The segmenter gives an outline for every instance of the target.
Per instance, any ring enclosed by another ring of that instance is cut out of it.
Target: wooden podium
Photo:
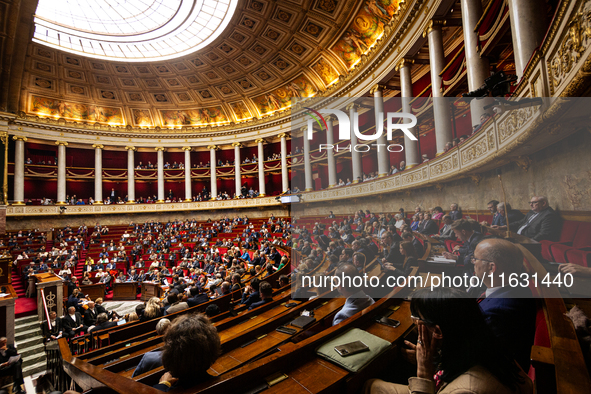
[[[141,299],[142,301],[146,301],[153,297],[156,297],[161,298],[163,293],[163,291],[160,285],[155,283],[149,282],[142,282],[141,289]]]
[[[98,298],[104,298],[105,294],[105,284],[103,283],[96,283],[98,284],[86,285],[80,285],[80,288],[82,292],[85,296],[87,295],[90,300],[94,301]]]
[[[138,285],[137,282],[128,282],[118,283],[114,282],[113,285],[113,300],[136,300],[137,288]]]
[[[3,255],[0,259],[0,292],[7,295],[0,297],[0,337],[6,337],[9,344],[14,344],[15,332],[15,302],[18,297],[11,284],[11,266],[10,266],[12,259],[10,255]]]
[[[54,273],[52,272],[46,272],[48,273],[35,274],[37,291],[37,303],[38,317],[39,321],[45,320],[45,313],[43,299],[43,294],[45,298],[45,303],[48,312],[55,311],[58,317],[64,315],[63,306],[63,280]]]

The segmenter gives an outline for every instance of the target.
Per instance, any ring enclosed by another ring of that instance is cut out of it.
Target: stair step
[[[17,330],[15,333],[15,339],[23,339],[30,338],[36,336],[41,335],[41,330],[40,326],[36,326],[35,328],[31,328],[23,330]]]
[[[40,328],[39,322],[35,319],[27,322],[16,323],[15,326],[16,332],[25,331]]]
[[[34,316],[28,316],[20,318],[15,319],[15,326],[17,326],[18,328],[19,325],[34,321],[37,322],[38,320],[38,316],[36,315],[32,315]]]
[[[41,354],[45,354],[45,346],[41,343],[37,343],[27,347],[19,346],[18,352],[23,358],[24,359],[33,355]]]
[[[29,376],[45,371],[47,366],[46,361],[42,361],[26,367],[23,367],[23,376]]]
[[[40,362],[46,362],[46,356],[44,350],[43,350],[39,353],[38,353],[31,355],[27,357],[22,357],[23,361],[23,368],[36,364]]]
[[[18,347],[19,350],[21,347],[25,349],[40,343],[42,344],[43,342],[43,337],[39,335],[40,336],[35,336],[28,338],[17,340],[16,338],[15,341]]]

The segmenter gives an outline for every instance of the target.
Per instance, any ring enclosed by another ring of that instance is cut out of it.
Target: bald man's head
[[[353,264],[349,263],[342,263],[336,270],[335,275],[341,279],[341,282],[339,287],[339,291],[343,296],[347,297],[352,294],[356,293],[359,289],[353,286],[353,281],[355,277],[359,276],[358,270]],[[349,280],[343,280],[343,277],[351,279]]]
[[[475,250],[474,255],[475,258],[485,260],[494,263],[495,267],[494,271],[496,275],[503,273],[507,274],[520,273],[523,271],[523,254],[519,248],[514,244],[504,239],[485,239],[478,244]]]

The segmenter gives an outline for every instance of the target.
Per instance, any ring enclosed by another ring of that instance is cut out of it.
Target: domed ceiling
[[[398,0],[292,0],[279,2],[262,0],[237,0],[236,9],[224,29],[224,17],[231,14],[233,0],[94,0],[41,0],[37,11],[35,37],[29,46],[21,108],[27,114],[86,123],[125,126],[129,128],[171,128],[225,125],[258,119],[289,108],[292,97],[309,97],[320,95],[343,75],[347,75],[383,34],[385,27],[399,10]],[[184,22],[174,21],[185,4],[193,4],[191,10],[207,9],[200,17],[181,18]],[[197,20],[207,25],[202,15],[211,17],[212,29],[200,30],[190,24]],[[141,56],[160,59],[164,56],[181,56],[163,61],[138,62]],[[186,37],[183,44],[174,44],[180,37]],[[217,5],[226,11],[216,13]],[[155,36],[156,31],[169,32]]]

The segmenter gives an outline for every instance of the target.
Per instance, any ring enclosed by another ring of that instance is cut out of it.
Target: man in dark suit
[[[444,225],[439,231],[438,234],[431,236],[434,238],[440,240],[451,240],[456,238],[451,226],[453,223],[453,221],[449,215],[444,215],[442,218]]]
[[[190,292],[190,293],[192,297],[188,299],[186,301],[189,307],[193,307],[195,306],[209,301],[209,297],[205,294],[201,292],[200,291],[198,287],[191,287]]]
[[[500,287],[503,283],[501,276],[507,277],[523,272],[523,255],[520,249],[510,242],[502,239],[485,239],[480,242],[474,252],[472,260],[475,275],[483,279],[487,290],[481,296],[480,306],[486,319],[487,323],[507,353],[517,361],[523,370],[529,370],[531,348],[534,342],[536,318],[536,304],[529,287],[509,286],[505,280],[505,287]]]
[[[492,200],[488,202],[487,207],[493,216],[492,223],[491,221],[491,226],[495,225],[499,225],[499,221],[501,220],[501,216],[498,211],[497,206],[500,202],[496,200]],[[487,225],[489,224],[485,221],[484,221],[480,224]]]
[[[449,214],[453,221],[461,219],[463,215],[457,203],[452,203],[450,206],[450,210]]]
[[[506,204],[506,208],[504,203],[498,203],[497,208],[499,215],[499,219],[498,224],[494,224],[490,227],[502,230],[506,230],[507,222],[507,215],[511,227],[513,223],[521,222],[525,216],[521,211],[512,209],[510,204]]]
[[[549,205],[547,198],[543,196],[533,196],[530,201],[531,210],[522,220],[515,223],[509,223],[510,227],[519,234],[538,241],[544,240],[557,241],[560,235],[559,216]]]
[[[73,337],[77,335],[78,333],[86,331],[88,327],[83,324],[83,319],[80,313],[76,312],[76,307],[68,307],[68,313],[62,320],[63,325],[65,334],[64,336]]]
[[[109,197],[111,204],[112,204],[116,203],[117,197],[117,193],[113,187],[109,195]]]
[[[445,251],[443,254],[445,258],[456,260],[458,264],[462,264],[467,272],[471,274],[473,270],[471,263],[471,258],[478,243],[484,238],[483,234],[477,231],[474,231],[474,225],[471,221],[464,219],[458,219],[452,225],[452,229],[459,240],[463,242],[463,245],[458,248],[459,255],[453,254]],[[479,224],[474,221],[477,226]]]
[[[8,364],[10,358],[18,355],[17,349],[12,345],[8,345],[6,337],[0,337],[0,377],[9,376],[13,376],[13,393],[25,393],[21,387],[24,383],[22,368],[22,358],[15,362]]]
[[[57,317],[57,313],[54,311],[49,312],[49,324],[47,320],[44,320],[41,324],[43,335],[46,341],[57,340],[63,336],[63,326],[60,318]]]
[[[438,227],[436,223],[431,218],[431,214],[429,213],[425,213],[424,218],[425,218],[423,222],[421,224],[418,229],[418,232],[425,235],[430,235],[437,234],[438,232]]]
[[[265,304],[273,301],[272,295],[273,289],[271,285],[267,282],[265,281],[261,281],[259,287],[260,301],[256,302],[254,302],[249,306],[248,310],[251,310]]]
[[[280,263],[281,259],[281,254],[277,251],[275,247],[273,247],[271,248],[271,252],[269,255],[269,259],[273,261],[273,265],[276,267],[278,267]]]
[[[89,326],[89,327],[95,325],[97,320],[97,317],[99,313],[95,307],[95,303],[91,301],[87,304],[88,308],[84,313],[84,325]]]
[[[250,284],[246,286],[242,295],[242,298],[240,303],[244,305],[249,306],[260,301],[261,299],[259,291],[260,279],[255,278],[250,281]]]
[[[96,325],[89,330],[89,332],[92,332],[101,330],[117,326],[117,318],[113,319],[113,321],[109,321],[109,319],[106,313],[102,313],[100,314],[99,314],[96,321]]]
[[[399,247],[400,236],[398,234],[394,235],[392,232],[388,231],[381,235],[381,241],[383,248],[381,259],[381,263],[382,267],[388,269],[387,266],[390,265],[395,267],[400,266],[401,267],[404,261],[404,258],[400,252]]]
[[[150,351],[144,354],[140,362],[137,366],[133,373],[132,377],[135,377],[149,371],[162,366],[162,362],[161,353],[162,349],[158,349]],[[164,335],[171,324],[170,320],[166,318],[163,318],[158,321],[156,328],[157,335]]]

